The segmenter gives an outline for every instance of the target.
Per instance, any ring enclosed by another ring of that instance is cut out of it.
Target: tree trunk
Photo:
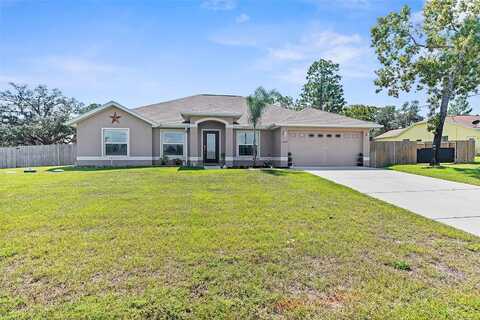
[[[450,75],[446,84],[445,83],[442,92],[442,96],[440,108],[440,115],[439,122],[436,128],[434,137],[433,146],[432,145],[433,151],[432,155],[431,166],[433,166],[440,164],[439,157],[440,151],[444,125],[448,109],[448,106],[450,99],[453,86],[453,77],[454,76]]]

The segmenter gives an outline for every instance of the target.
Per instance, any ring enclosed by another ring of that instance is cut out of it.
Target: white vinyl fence
[[[40,145],[28,146],[8,147],[0,148],[0,168],[32,167],[41,166],[52,166],[73,165],[76,160],[76,144],[59,144],[55,145]]]

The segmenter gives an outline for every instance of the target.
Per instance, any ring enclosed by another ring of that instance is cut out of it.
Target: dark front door
[[[204,163],[218,163],[219,161],[219,132],[217,131],[203,131],[203,155]]]

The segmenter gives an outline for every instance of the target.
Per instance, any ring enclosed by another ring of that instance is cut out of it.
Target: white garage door
[[[334,132],[336,131],[327,132],[289,131],[288,143],[294,166],[356,166],[359,155],[362,151],[362,132]]]

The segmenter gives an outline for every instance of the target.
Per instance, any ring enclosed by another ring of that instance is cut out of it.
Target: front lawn
[[[84,319],[152,318],[159,319],[477,319],[480,312],[480,239],[384,203],[307,173],[273,170],[177,170],[173,168],[137,168],[132,169],[50,172],[6,174],[12,170],[0,170],[0,318],[21,319],[39,318]]]
[[[443,179],[458,182],[476,185],[480,185],[480,157],[477,157],[475,163],[471,164],[443,164],[439,167],[431,167],[427,164],[405,165],[393,165],[388,168],[398,171],[427,176],[435,178]]]

